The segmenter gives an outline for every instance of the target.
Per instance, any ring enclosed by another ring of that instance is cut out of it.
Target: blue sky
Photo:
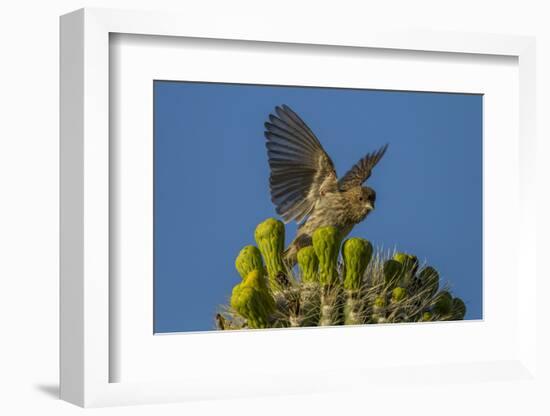
[[[261,221],[276,214],[270,199],[268,182],[269,172],[262,125],[276,105],[286,104],[299,114],[315,133],[334,162],[338,174],[342,175],[365,154],[389,142],[389,149],[367,183],[377,191],[377,209],[362,223],[356,226],[350,235],[367,238],[377,247],[413,253],[436,268],[444,282],[448,281],[454,294],[467,302],[467,319],[481,319],[482,304],[482,96],[478,95],[222,84],[154,81],[155,140],[154,255],[154,316],[155,332],[171,332],[209,330],[214,329],[214,316],[219,304],[227,303],[232,287],[241,280],[234,268],[234,259],[242,246],[253,243],[254,228]],[[287,225],[287,243],[294,236],[296,225]]]

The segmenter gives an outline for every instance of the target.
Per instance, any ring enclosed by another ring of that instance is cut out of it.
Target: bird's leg
[[[221,314],[219,313],[217,313],[215,319],[216,317],[216,325],[218,330],[225,330],[226,328],[226,324],[225,320]]]

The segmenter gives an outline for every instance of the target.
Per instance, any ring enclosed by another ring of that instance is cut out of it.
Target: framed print
[[[529,294],[537,282],[533,258],[535,220],[529,215],[533,177],[534,45],[533,38],[471,34],[382,33],[373,29],[360,35],[312,30],[307,36],[297,27],[281,33],[269,25],[248,27],[247,35],[234,35],[229,25],[206,29],[186,18],[164,14],[87,9],[61,17],[61,212],[61,396],[81,407],[366,388],[373,392],[398,377],[402,384],[498,381],[535,380],[536,324],[528,318],[537,307]]]

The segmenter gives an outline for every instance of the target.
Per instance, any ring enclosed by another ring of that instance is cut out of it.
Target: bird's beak
[[[368,202],[366,203],[366,207],[369,212],[374,210],[374,203]]]

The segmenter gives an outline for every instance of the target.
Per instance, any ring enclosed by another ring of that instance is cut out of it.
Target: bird
[[[285,224],[294,220],[299,224],[295,237],[284,252],[284,259],[290,267],[296,265],[297,253],[301,248],[312,245],[312,233],[319,227],[331,226],[337,228],[340,239],[346,238],[355,225],[361,222],[375,209],[376,193],[374,189],[363,184],[370,176],[375,165],[382,159],[388,147],[387,143],[375,151],[366,154],[339,179],[332,160],[323,148],[318,138],[303,120],[286,104],[279,106],[269,115],[264,134],[270,171],[269,182],[271,200],[275,206],[276,211]]]

